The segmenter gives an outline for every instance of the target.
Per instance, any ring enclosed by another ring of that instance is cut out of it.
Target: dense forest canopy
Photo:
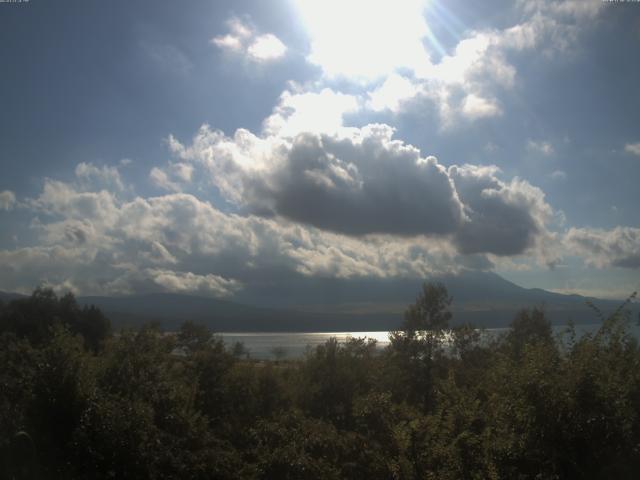
[[[228,346],[202,326],[186,321],[177,335],[165,336],[153,325],[112,334],[108,320],[95,308],[78,306],[71,294],[59,297],[49,290],[36,290],[31,297],[0,304],[0,436],[3,478],[343,479],[636,478],[640,468],[640,351],[637,340],[630,335],[624,305],[593,333],[578,338],[570,325],[561,337],[554,337],[543,310],[536,308],[519,312],[506,335],[488,340],[469,325],[449,330],[451,300],[443,284],[425,284],[415,303],[407,309],[403,329],[390,334],[390,345],[381,351],[372,340],[354,339],[342,344],[333,339],[311,351],[301,360],[264,362],[247,359],[242,345]]]

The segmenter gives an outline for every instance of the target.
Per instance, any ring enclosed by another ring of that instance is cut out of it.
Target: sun
[[[425,0],[404,0],[400,1],[380,0],[295,0],[294,4],[311,39],[311,51],[308,58],[312,63],[319,65],[328,76],[337,77],[344,77],[362,82],[369,82],[386,76],[399,68],[420,69],[428,59],[422,40],[429,32],[423,13],[426,4]]]

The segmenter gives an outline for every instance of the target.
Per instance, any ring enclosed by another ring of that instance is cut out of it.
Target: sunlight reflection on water
[[[365,331],[361,332],[259,332],[237,333],[218,333],[230,348],[235,342],[242,342],[252,358],[262,360],[275,358],[274,349],[279,348],[283,358],[293,359],[302,357],[308,348],[313,348],[326,342],[329,338],[334,337],[341,343],[345,342],[349,338],[367,338],[376,340],[378,348],[384,348],[389,344],[388,331]],[[575,326],[577,339],[587,333],[595,332],[601,324],[582,324]],[[495,328],[483,330],[489,338],[506,332],[508,328]],[[640,327],[634,325],[628,328],[635,338],[640,338]],[[554,335],[558,335],[566,330],[567,326],[553,326]]]
[[[387,331],[371,331],[369,332],[263,332],[237,333],[220,333],[225,343],[231,346],[236,342],[242,342],[249,351],[251,358],[258,359],[274,359],[273,349],[280,347],[284,349],[285,358],[298,358],[303,356],[308,347],[314,348],[326,342],[329,338],[335,337],[341,344],[351,338],[368,338],[376,340],[378,347],[385,347],[389,343]]]

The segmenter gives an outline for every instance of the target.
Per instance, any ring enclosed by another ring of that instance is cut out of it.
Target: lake
[[[344,342],[349,338],[371,338],[376,340],[379,347],[388,346],[388,331],[371,331],[369,332],[294,332],[289,333],[277,332],[226,333],[219,333],[226,344],[230,346],[237,342],[242,342],[249,351],[251,358],[260,359],[274,359],[273,348],[284,348],[285,358],[298,358],[303,356],[308,347],[313,348],[324,343],[331,337],[336,337],[339,342]]]
[[[284,358],[292,359],[302,357],[308,348],[314,348],[318,345],[325,343],[330,337],[336,337],[339,342],[344,342],[349,338],[370,338],[376,340],[378,347],[383,348],[389,344],[388,331],[364,331],[360,332],[293,332],[289,333],[277,332],[218,333],[227,345],[231,346],[236,342],[242,342],[249,351],[251,358],[264,360],[276,358],[273,352],[275,348],[283,348]],[[577,337],[596,331],[600,324],[584,324],[575,326]],[[493,336],[506,332],[507,328],[485,329],[486,335]],[[629,328],[636,338],[640,338],[640,328],[635,324]],[[566,326],[553,326],[554,334],[559,335],[566,330]]]

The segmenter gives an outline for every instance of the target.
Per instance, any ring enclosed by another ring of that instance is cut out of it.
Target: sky
[[[27,0],[0,5],[0,290],[26,293],[40,285],[81,295],[114,295],[166,291],[235,299],[256,299],[261,291],[280,296],[328,285],[406,284],[439,275],[478,270],[494,272],[522,286],[620,299],[640,288],[640,61],[640,2],[565,1],[311,0],[154,2],[150,1]]]

